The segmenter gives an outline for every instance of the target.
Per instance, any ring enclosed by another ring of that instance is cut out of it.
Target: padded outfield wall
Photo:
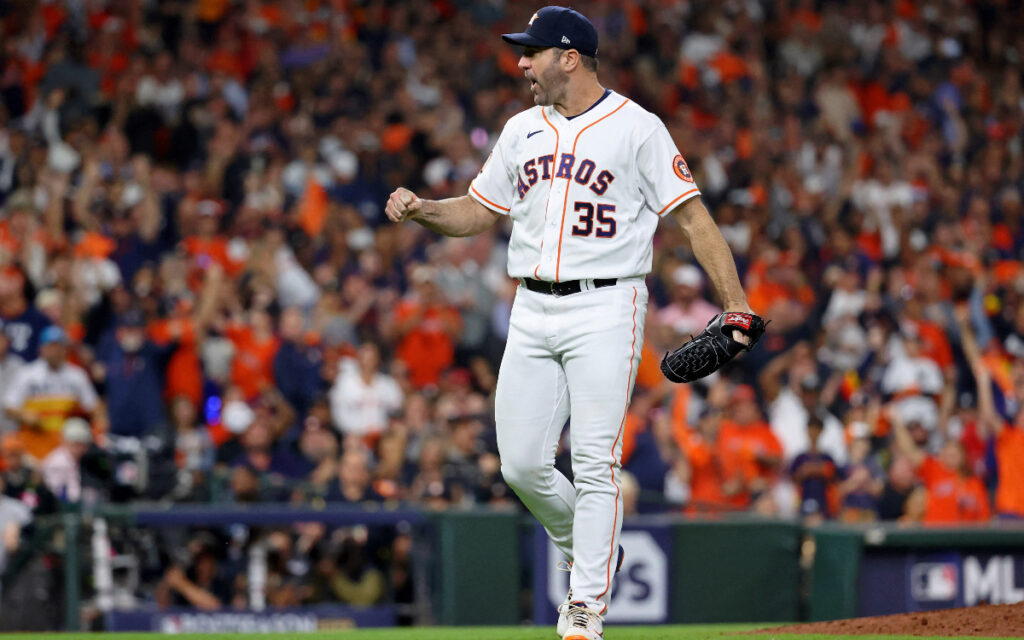
[[[609,622],[619,624],[778,622],[831,619],[987,603],[1006,603],[1024,601],[1024,526],[1019,523],[968,529],[900,529],[884,526],[855,527],[827,525],[811,530],[792,522],[761,519],[747,515],[711,520],[690,520],[679,515],[639,516],[626,521],[622,538],[626,553],[622,572],[617,576]],[[78,627],[80,603],[96,595],[81,592],[81,585],[100,583],[94,557],[96,526],[101,520],[115,529],[245,525],[256,527],[318,521],[337,526],[411,527],[415,530],[419,589],[413,613],[416,624],[472,625],[487,624],[554,623],[554,611],[567,588],[567,574],[556,569],[559,556],[535,521],[519,513],[480,511],[426,513],[414,510],[365,510],[357,508],[300,509],[264,505],[257,507],[137,507],[88,515],[64,514],[61,529],[68,575],[80,578],[64,580],[65,629]],[[158,611],[154,607],[107,611],[107,628],[173,631],[176,625],[194,630],[293,625],[295,630],[341,626],[386,626],[395,623],[400,613],[392,603],[361,610],[334,605],[278,611],[269,610],[205,614],[190,610]]]

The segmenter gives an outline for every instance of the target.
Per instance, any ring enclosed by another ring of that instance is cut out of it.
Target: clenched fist
[[[385,208],[385,213],[390,220],[396,222],[412,218],[421,210],[422,202],[413,192],[403,187],[399,187],[390,196]]]

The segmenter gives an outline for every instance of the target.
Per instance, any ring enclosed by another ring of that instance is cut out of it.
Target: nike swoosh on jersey
[[[527,139],[528,139],[534,135],[543,132],[543,130],[537,130],[527,134]]]

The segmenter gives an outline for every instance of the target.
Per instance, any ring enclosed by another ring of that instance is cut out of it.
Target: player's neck
[[[605,94],[605,88],[595,80],[588,80],[579,88],[571,88],[566,93],[566,98],[564,102],[557,102],[552,105],[562,115],[568,118],[581,114],[591,108]]]

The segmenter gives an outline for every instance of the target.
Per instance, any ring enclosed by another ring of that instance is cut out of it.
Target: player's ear
[[[569,49],[567,50],[563,50],[560,61],[565,71],[570,71],[580,64],[581,60],[580,53],[574,49]]]

